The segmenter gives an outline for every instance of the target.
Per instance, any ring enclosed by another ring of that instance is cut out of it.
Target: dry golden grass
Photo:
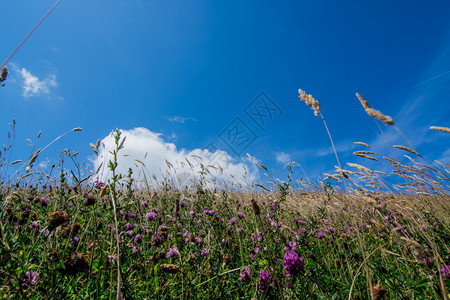
[[[443,132],[450,133],[450,128],[446,127],[431,126],[430,129],[433,130],[441,131]]]

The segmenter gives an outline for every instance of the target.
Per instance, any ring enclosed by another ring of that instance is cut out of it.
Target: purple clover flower
[[[97,181],[95,184],[96,189],[97,188],[101,188],[101,187],[105,186],[105,183],[101,181]]]
[[[147,221],[151,221],[155,219],[156,215],[156,213],[152,211],[150,212],[148,212],[145,216],[145,217]]]
[[[237,222],[237,218],[234,217],[230,219],[229,222],[231,225],[235,224]]]
[[[285,253],[283,263],[285,268],[287,272],[287,276],[293,276],[299,273],[302,269],[303,265],[303,261],[299,256],[297,252],[292,250],[290,250]]]
[[[292,242],[289,242],[287,246],[284,247],[285,252],[286,251],[293,250],[297,247],[297,243],[294,241],[290,241]]]
[[[34,285],[38,282],[39,276],[39,274],[35,271],[28,271],[24,273],[26,274],[25,275],[24,282],[26,285]]]
[[[244,213],[239,212],[238,214],[237,212],[237,216],[241,219],[244,219],[245,217]]]
[[[166,253],[166,258],[176,258],[180,256],[180,254],[178,249],[175,245],[173,248],[169,248],[167,254]]]
[[[206,256],[209,252],[210,251],[206,248],[203,248],[201,252],[201,253],[202,256]]]
[[[450,265],[443,265],[440,269],[442,276],[447,279],[450,279]]]
[[[126,226],[126,230],[131,230],[135,228],[135,225],[131,223],[127,223]]]
[[[271,280],[271,276],[269,272],[265,270],[262,270],[259,275],[258,286],[259,291],[265,293],[267,292]]]
[[[77,247],[80,241],[80,238],[78,237],[74,237],[72,240],[74,248],[75,247]]]
[[[324,236],[323,232],[319,231],[318,233],[317,231],[316,237],[319,239],[323,238]]]
[[[247,267],[243,269],[241,269],[240,274],[240,276],[238,280],[242,282],[245,282],[250,281],[251,277],[251,274],[250,269],[251,268]]]
[[[42,197],[40,200],[41,205],[45,207],[46,206],[48,205],[49,201],[46,197]]]
[[[137,246],[133,246],[132,251],[134,253],[141,252],[142,250],[142,248]]]
[[[137,243],[135,244],[142,242],[142,236],[139,234],[137,234],[134,239],[134,243]]]

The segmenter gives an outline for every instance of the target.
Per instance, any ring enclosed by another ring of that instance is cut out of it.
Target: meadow
[[[7,144],[1,154],[2,180],[0,195],[0,293],[3,299],[352,299],[448,299],[450,284],[450,228],[449,183],[450,165],[436,161],[430,162],[410,147],[395,144],[391,148],[409,159],[400,161],[393,152],[380,154],[363,142],[354,142],[362,148],[353,154],[372,162],[383,162],[391,167],[390,173],[371,169],[361,164],[347,163],[348,170],[343,168],[336,153],[338,166],[335,174],[325,174],[323,180],[315,182],[297,180],[290,163],[285,167],[291,172],[284,181],[270,178],[267,184],[253,184],[243,189],[235,188],[238,184],[212,186],[206,179],[207,167],[197,183],[180,189],[165,181],[157,188],[135,180],[132,173],[117,175],[118,156],[126,142],[116,130],[113,158],[106,166],[113,175],[105,182],[93,180],[98,169],[84,176],[78,167],[73,170],[63,169],[63,159],[77,161],[76,153],[64,152],[59,163],[48,172],[36,171],[33,165],[42,151],[38,150],[26,161],[9,161]],[[365,110],[375,121],[383,134],[381,126],[395,126],[392,119],[373,109],[358,95]],[[328,132],[325,120],[320,111],[320,105],[312,96],[300,91],[300,97],[322,119]],[[11,177],[2,171],[14,167],[18,170]],[[261,173],[268,174],[266,166],[255,162]],[[434,127],[446,135],[450,129],[443,127]],[[90,145],[96,154],[101,144]],[[397,181],[388,181],[392,176],[398,177]]]

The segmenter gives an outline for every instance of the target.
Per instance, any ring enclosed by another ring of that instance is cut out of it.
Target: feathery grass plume
[[[6,66],[4,66],[1,68],[0,77],[0,82],[2,82],[6,80],[7,79],[7,75],[9,74],[8,70]]]
[[[300,95],[299,94],[299,98],[303,101],[314,110],[315,117],[316,116],[318,116],[320,112],[321,107],[320,103],[316,100],[314,98],[311,94],[306,94],[306,92],[300,89],[298,91]]]
[[[392,118],[383,114],[379,111],[372,108],[370,106],[366,100],[358,93],[356,93],[356,95],[363,107],[368,115],[383,122],[384,124],[389,125],[393,125],[395,124]]]
[[[357,156],[371,160],[376,161],[377,161],[379,160],[375,158],[368,155],[357,153],[352,153],[356,156]]]
[[[358,93],[356,93],[356,95],[362,105],[364,109],[368,109],[371,108],[371,107],[365,99]]]
[[[386,176],[387,174],[385,172],[379,171],[374,171],[374,173],[375,173]]]
[[[338,175],[331,174],[325,173],[324,172],[325,178],[322,180],[332,179],[338,181],[339,183],[343,183],[341,179],[336,176],[340,176]]]
[[[364,172],[368,174],[373,174],[373,171],[368,168],[358,164],[352,163],[347,163],[347,165],[349,165],[351,167],[355,168]]]
[[[369,155],[378,155],[378,154],[372,151],[356,151],[352,153],[354,154],[353,155],[361,157],[372,160],[377,161],[378,161],[377,159]]]
[[[316,116],[320,116],[323,122],[330,140],[339,168],[341,168],[340,160],[339,159],[333,140],[324,117],[323,116],[320,110],[321,106],[319,102],[310,94],[306,94],[306,92],[301,89],[298,90],[299,94],[299,98],[303,101],[314,110],[315,117]],[[347,187],[345,179],[345,175],[346,174],[342,173],[343,180],[345,189],[345,191],[347,191]]]
[[[404,146],[399,145],[395,145],[392,147],[399,149],[409,152],[418,156],[421,157],[421,155],[419,153],[412,149]]]
[[[11,166],[18,163],[22,162],[22,160],[16,160],[12,162],[7,166]]]
[[[367,108],[369,109],[366,109],[367,114],[372,117],[381,121],[386,125],[393,125],[395,124],[393,120],[390,116],[385,115],[379,111],[371,108]]]
[[[41,149],[38,149],[31,157],[28,162],[28,165],[31,166],[36,160],[41,151]]]
[[[450,133],[450,128],[446,127],[432,126],[429,128],[432,130],[442,131],[443,132]]]
[[[360,142],[354,142],[354,144],[359,145],[366,146],[364,147],[370,148],[370,145],[366,144],[368,143]]]
[[[399,162],[394,160],[388,157],[384,156],[382,157],[389,162],[394,166],[396,167],[400,167],[401,166]]]
[[[378,154],[372,151],[356,151],[352,153],[355,155],[362,154],[378,155]]]
[[[98,155],[98,148],[100,143],[100,139],[98,139],[96,143],[97,144],[94,144],[90,143],[89,145],[96,155]]]

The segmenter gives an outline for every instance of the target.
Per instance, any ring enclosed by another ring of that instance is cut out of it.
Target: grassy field
[[[41,151],[24,162],[10,162],[2,152],[2,168],[23,164],[13,181],[3,178],[0,193],[0,294],[6,299],[282,299],[447,299],[450,286],[450,243],[449,166],[438,162],[428,162],[411,148],[396,145],[397,151],[408,151],[409,163],[401,163],[393,156],[382,156],[359,142],[366,150],[358,151],[354,155],[388,162],[400,182],[389,182],[387,174],[358,164],[347,164],[352,170],[337,168],[336,174],[326,174],[326,180],[313,184],[309,182],[294,182],[292,172],[286,181],[274,181],[270,184],[250,186],[243,190],[213,186],[202,180],[186,189],[175,189],[166,183],[154,189],[132,180],[131,174],[116,174],[118,154],[123,146],[120,132],[116,132],[116,147],[109,165],[112,175],[106,183],[83,180],[72,172],[56,167],[52,174],[33,173],[32,165]],[[313,103],[312,108],[320,114],[320,107]],[[266,170],[265,165],[257,164],[263,174]]]

